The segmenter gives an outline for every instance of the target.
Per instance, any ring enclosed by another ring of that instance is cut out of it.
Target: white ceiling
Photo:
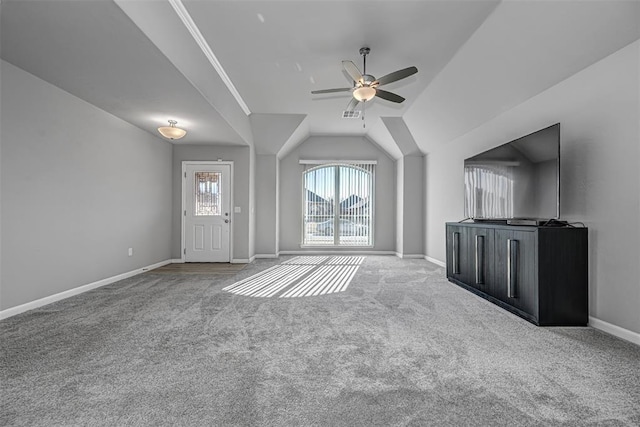
[[[481,1],[326,1],[303,0],[291,1],[115,0],[3,0],[1,4],[1,58],[151,133],[168,119],[175,119],[188,130],[188,136],[176,143],[255,145],[259,152],[281,154],[311,134],[351,135],[364,134],[396,158],[417,148],[427,153],[436,143],[445,143],[484,121],[523,101],[640,37],[640,2],[632,1]],[[371,48],[366,70],[377,77],[413,65],[420,71],[416,75],[384,87],[408,99],[401,106],[379,99],[366,104],[365,121],[340,118],[349,100],[349,94],[311,95],[310,90],[350,86],[340,64],[345,58],[363,66],[358,51],[363,45]],[[241,102],[234,98],[235,89]]]
[[[341,60],[351,60],[362,70],[362,60],[358,50],[364,46],[372,48],[367,63],[367,71],[377,77],[410,66],[417,66],[419,74],[384,87],[407,98],[401,105],[378,99],[367,105],[366,116],[373,120],[380,115],[400,116],[417,94],[421,92],[495,7],[497,1],[416,2],[380,1],[376,2],[348,1],[272,1],[210,2],[195,0],[185,0],[184,4],[251,110],[256,113],[307,113],[310,117],[310,132],[315,133],[361,133],[361,123],[339,118],[350,100],[350,93],[311,96],[311,90],[352,86],[342,71]],[[258,13],[264,18],[264,23],[259,20]]]

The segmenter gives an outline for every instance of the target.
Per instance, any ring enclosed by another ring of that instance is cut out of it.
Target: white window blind
[[[300,161],[306,166],[303,175],[303,216],[302,245],[307,246],[373,246],[373,205],[375,161],[319,163],[315,161]]]

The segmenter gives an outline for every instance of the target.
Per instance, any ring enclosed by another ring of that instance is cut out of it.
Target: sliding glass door
[[[374,163],[334,163],[332,164],[308,165],[303,175],[303,216],[302,245],[307,246],[373,246],[373,205]]]

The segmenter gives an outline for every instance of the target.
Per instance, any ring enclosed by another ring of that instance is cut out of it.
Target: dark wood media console
[[[588,228],[529,226],[517,226],[483,223],[446,223],[446,263],[448,280],[537,325],[544,326],[586,326],[588,321]]]

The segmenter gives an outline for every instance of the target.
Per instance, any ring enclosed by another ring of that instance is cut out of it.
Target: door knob
[[[227,219],[224,220],[225,223],[229,223],[229,220]]]

